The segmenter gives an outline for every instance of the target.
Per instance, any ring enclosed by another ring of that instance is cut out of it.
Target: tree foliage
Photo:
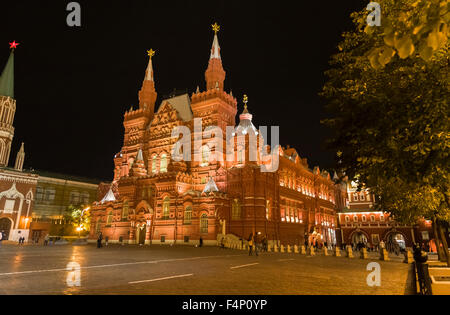
[[[381,27],[371,27],[366,25],[364,31],[369,38],[374,41],[374,47],[367,52],[367,56],[373,68],[380,69],[393,60],[396,55],[403,59],[410,57],[413,58],[421,58],[428,62],[433,56],[436,53],[446,45],[450,36],[450,0],[384,0],[379,1],[381,8]]]
[[[327,99],[331,117],[323,122],[334,130],[334,136],[329,143],[330,147],[339,152],[339,167],[351,178],[359,177],[359,183],[371,189],[378,197],[376,206],[395,215],[396,220],[411,223],[421,216],[430,217],[435,216],[439,219],[450,221],[449,204],[450,199],[449,170],[450,127],[448,114],[449,86],[449,42],[441,36],[444,32],[448,38],[448,27],[442,27],[442,20],[448,21],[448,1],[379,0],[382,7],[384,27],[368,29],[366,23],[367,11],[352,13],[355,30],[343,34],[343,39],[339,46],[339,52],[331,58],[331,69],[326,73],[328,78],[321,95]],[[424,56],[420,47],[426,43],[434,50],[432,54]],[[407,35],[407,45],[415,48],[405,48],[398,42]],[[435,46],[432,38],[438,30],[439,43]],[[418,15],[414,15],[424,6],[428,8]],[[377,58],[372,57],[377,49]]]

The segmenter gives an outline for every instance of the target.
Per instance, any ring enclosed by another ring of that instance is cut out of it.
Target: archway
[[[397,255],[405,250],[406,250],[406,239],[403,234],[400,233],[396,231],[392,231],[386,235],[386,249],[387,251],[392,253],[393,252],[397,254]]]
[[[12,225],[12,221],[8,218],[1,218],[0,221],[0,233],[3,232],[3,235],[4,239],[2,240],[8,240],[9,238],[10,232]]]
[[[136,235],[136,241],[138,245],[145,245],[147,226],[144,224],[137,226]]]
[[[361,231],[357,231],[353,233],[351,239],[351,245],[352,243],[353,247],[357,247],[357,245],[362,243],[362,244],[366,245],[368,243],[368,239],[366,235],[362,232]]]

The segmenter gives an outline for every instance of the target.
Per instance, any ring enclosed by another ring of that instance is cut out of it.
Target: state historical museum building
[[[259,130],[252,124],[252,117],[245,101],[245,108],[236,127],[237,99],[223,89],[226,73],[223,68],[217,32],[219,27],[215,24],[215,33],[208,67],[205,74],[206,90],[197,89],[196,93],[175,96],[162,101],[155,113],[156,94],[152,58],[154,51],[149,51],[150,58],[142,88],[139,93],[139,108],[128,111],[124,116],[124,145],[115,158],[114,180],[110,190],[103,199],[92,206],[91,230],[89,240],[94,241],[100,232],[112,242],[122,241],[129,244],[197,244],[201,237],[206,245],[214,245],[225,235],[228,240],[247,239],[251,233],[266,236],[270,243],[274,241],[292,245],[303,244],[306,238],[315,238],[336,244],[337,213],[345,207],[347,197],[346,184],[335,184],[328,173],[316,167],[312,170],[308,167],[307,160],[301,158],[294,148],[279,148],[279,166],[276,172],[262,172],[260,157],[257,162],[249,162],[249,136],[258,135],[258,147],[263,143]],[[191,151],[201,157],[190,161],[177,161],[171,157],[173,147],[180,140],[171,136],[174,128],[183,126],[194,132],[194,120],[202,118],[202,127],[217,126],[223,131],[223,142],[226,143],[226,126],[234,126],[234,161],[216,158],[210,146],[211,139],[202,139],[201,147]]]

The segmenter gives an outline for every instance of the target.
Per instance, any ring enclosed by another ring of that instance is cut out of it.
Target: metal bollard
[[[339,247],[336,247],[335,253],[335,257],[341,257],[341,251]]]
[[[360,258],[363,259],[368,259],[368,255],[367,250],[366,248],[362,248],[360,255]]]
[[[347,246],[347,257],[350,258],[354,258],[352,248],[351,246]]]
[[[302,245],[301,248],[301,253],[302,255],[306,255],[306,250],[305,246]]]

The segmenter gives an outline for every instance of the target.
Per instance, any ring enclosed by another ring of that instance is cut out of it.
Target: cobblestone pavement
[[[363,260],[340,257],[327,257],[320,255],[313,257],[298,254],[266,253],[250,257],[247,252],[211,247],[200,248],[177,246],[173,247],[159,246],[144,247],[134,246],[111,246],[98,249],[91,245],[83,246],[4,246],[0,247],[0,294],[108,294],[227,295],[298,295],[321,294],[340,295],[344,294],[385,295],[389,294],[400,295],[412,293],[408,282],[409,266],[398,261],[383,262],[376,259]],[[368,275],[367,264],[373,261],[381,265],[381,287],[368,287],[366,280]],[[80,286],[69,287],[66,280],[70,272],[65,269],[70,261],[80,265]]]

